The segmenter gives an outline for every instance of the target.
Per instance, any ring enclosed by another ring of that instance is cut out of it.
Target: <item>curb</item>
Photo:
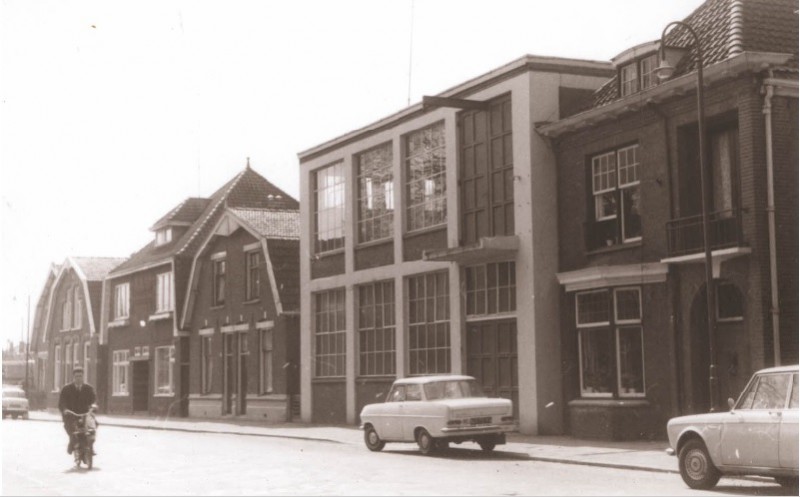
[[[349,443],[331,439],[302,436],[242,432],[238,431],[217,431],[202,429],[195,429],[175,427],[163,427],[147,425],[120,424],[104,420],[101,426],[111,426],[123,428],[140,429],[159,431],[171,431],[189,433],[218,434],[226,435],[249,436],[268,438],[275,438],[312,441],[345,445]],[[533,456],[523,451],[498,450],[496,453],[524,460],[553,463],[588,466],[659,473],[672,474],[678,474],[678,470],[671,470],[656,468],[622,464],[545,457],[539,456]],[[30,421],[51,422],[60,422],[56,419],[30,419]]]

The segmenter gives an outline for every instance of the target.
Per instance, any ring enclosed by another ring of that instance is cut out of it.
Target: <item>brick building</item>
[[[189,416],[204,417],[239,416],[266,421],[291,421],[292,401],[299,402],[299,209],[227,208],[195,255],[180,327],[188,331],[192,373],[189,385]]]
[[[52,266],[51,270],[58,267],[58,273],[53,279],[50,274],[45,288],[49,288],[45,303],[40,299],[35,318],[37,333],[33,338],[37,344],[38,367],[43,368],[43,391],[48,392],[46,404],[49,409],[57,409],[58,398],[61,387],[72,381],[72,371],[74,367],[83,367],[85,381],[95,386],[101,412],[106,409],[106,392],[104,380],[107,366],[105,351],[99,339],[102,288],[104,279],[109,271],[123,262],[122,258],[68,257],[60,266]]]
[[[109,368],[107,387],[109,392],[108,411],[114,413],[144,412],[152,415],[187,416],[189,412],[189,399],[193,357],[190,353],[190,331],[181,329],[180,316],[185,302],[195,254],[228,208],[297,209],[297,202],[250,168],[246,168],[208,198],[188,198],[152,225],[153,240],[107,276],[104,294],[102,343],[108,346]]]
[[[561,356],[565,373],[563,389],[566,428],[574,436],[617,438],[663,437],[666,419],[677,414],[707,411],[711,406],[709,391],[709,339],[706,310],[696,89],[697,53],[689,33],[678,27],[667,33],[665,55],[677,72],[662,83],[655,76],[660,40],[628,49],[612,60],[617,73],[595,92],[593,105],[584,111],[538,128],[539,133],[550,138],[558,162],[559,280],[561,287]],[[716,301],[716,356],[719,396],[712,404],[722,407],[727,397],[736,397],[754,370],[777,363],[797,363],[798,145],[797,1],[789,0],[708,0],[684,20],[698,32],[704,55],[707,165],[711,168],[710,233]],[[774,180],[775,224],[770,228],[770,183]]]
[[[609,63],[526,56],[382,120],[300,153],[301,198],[309,199],[301,205],[301,404],[303,421],[357,424],[361,406],[381,400],[394,378],[431,373],[466,373],[476,376],[489,395],[513,398],[522,428],[525,433],[561,433],[562,427],[560,371],[559,290],[555,275],[558,264],[556,181],[555,161],[547,142],[533,131],[535,122],[566,116],[613,74]]]
[[[46,375],[48,352],[47,335],[44,328],[49,310],[49,299],[52,287],[60,271],[60,265],[52,263],[48,269],[46,278],[36,302],[31,328],[30,343],[30,356],[34,361],[34,367],[36,372],[36,383],[29,386],[27,390],[32,409],[38,409],[46,407],[47,392],[46,387]]]

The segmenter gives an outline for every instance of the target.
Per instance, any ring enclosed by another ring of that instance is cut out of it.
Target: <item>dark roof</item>
[[[224,211],[225,207],[245,207],[279,209],[299,209],[299,202],[288,195],[249,167],[247,167],[215,192],[207,200],[205,207],[192,223],[190,227],[176,239],[168,243],[156,247],[153,240],[112,271],[111,276],[162,262],[167,262],[175,255],[192,255],[199,247],[208,231],[212,229],[215,222]],[[183,213],[189,213],[187,208]]]
[[[230,208],[231,213],[240,218],[256,231],[261,237],[271,239],[299,239],[299,210],[293,210],[246,209],[240,208]]]
[[[746,51],[785,53],[798,54],[798,23],[797,18],[798,0],[708,0],[682,21],[692,26],[699,36],[704,58],[704,68]],[[697,69],[697,50],[691,35],[687,30],[675,27],[666,35],[665,44],[669,46],[689,48],[687,53],[677,65],[673,78],[692,72]],[[599,107],[618,99],[618,81],[616,75],[595,92],[594,107]]]
[[[189,225],[197,219],[208,205],[211,199],[195,197],[190,197],[182,202],[167,214],[157,221],[150,229],[154,230],[171,225]]]
[[[97,257],[71,257],[72,261],[78,266],[85,276],[87,281],[102,281],[109,272],[126,260],[123,258]]]

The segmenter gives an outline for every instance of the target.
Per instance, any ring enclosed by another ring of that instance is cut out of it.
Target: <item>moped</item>
[[[87,413],[83,414],[78,414],[70,410],[65,410],[65,414],[69,415],[75,418],[75,423],[73,429],[74,442],[73,453],[76,468],[79,468],[83,462],[88,469],[92,469],[94,452],[93,448],[96,437],[96,433],[98,424],[94,415],[94,412],[97,406],[93,405]]]

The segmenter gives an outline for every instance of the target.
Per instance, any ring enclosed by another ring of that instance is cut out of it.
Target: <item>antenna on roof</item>
[[[411,92],[412,63],[413,49],[413,36],[414,14],[414,0],[411,0],[411,14],[410,33],[409,54],[408,77],[408,84],[407,105],[410,106]]]
[[[246,159],[246,169],[250,169],[250,159],[248,156]]]

